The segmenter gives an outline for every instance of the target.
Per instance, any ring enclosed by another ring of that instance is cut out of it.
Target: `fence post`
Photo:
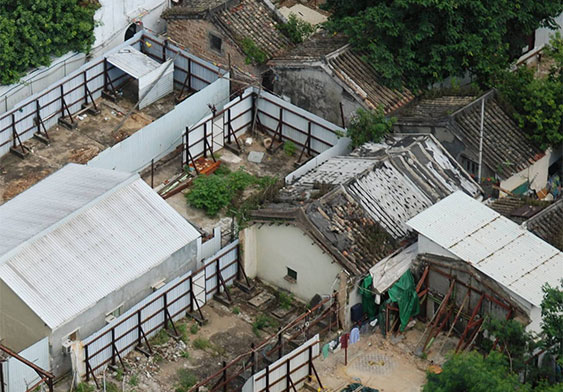
[[[141,310],[140,308],[137,312],[138,334],[138,336],[137,343],[139,347],[141,345],[142,337],[142,325],[141,314]]]
[[[41,130],[40,125],[41,121],[40,112],[40,108],[39,99],[37,99],[36,102],[36,117],[37,121],[36,122],[37,128],[37,132],[40,132]]]
[[[163,307],[164,325],[164,329],[166,329],[168,328],[167,309],[167,292],[165,292],[163,296],[164,305]]]
[[[190,274],[189,280],[190,284],[190,312],[193,313],[194,309],[194,297],[193,282],[193,278]]]
[[[308,121],[308,132],[307,147],[307,151],[309,156],[311,156],[311,146],[312,132],[311,127],[312,129],[312,125],[310,121]]]
[[[280,359],[282,357],[283,353],[283,344],[282,329],[280,326],[278,329],[278,359]]]
[[[203,127],[203,155],[206,159],[207,155],[207,122],[204,122]]]
[[[251,350],[252,350],[251,354],[252,362],[252,374],[255,374],[256,372],[257,367],[256,360],[255,344],[253,342],[251,345]]]
[[[111,364],[113,365],[115,365],[115,330],[113,327],[111,330],[112,347]]]
[[[166,50],[168,45],[168,41],[166,38],[163,43],[162,56],[162,61],[165,62],[166,60]]]
[[[88,346],[86,343],[84,346],[85,355],[86,371],[86,381],[89,381],[89,373],[88,369],[89,363],[89,357]]]
[[[4,361],[0,361],[0,392],[5,392],[4,377],[3,369]]]
[[[228,124],[227,127],[227,143],[231,144],[231,131],[230,133],[231,125],[231,109],[230,107],[227,111]]]
[[[227,392],[227,370],[226,365],[227,367],[227,362],[225,361],[223,361],[223,373],[222,377],[223,381],[223,391],[226,392]]]

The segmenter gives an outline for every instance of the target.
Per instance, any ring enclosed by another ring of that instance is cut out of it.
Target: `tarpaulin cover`
[[[350,384],[345,388],[340,392],[379,392],[379,390],[368,387],[362,385],[357,383],[352,383],[354,384]]]
[[[372,291],[373,279],[371,275],[367,275],[363,280],[359,288],[359,292],[362,297],[362,303],[363,311],[364,315],[367,315],[369,320],[372,320],[376,315],[376,307],[374,295]]]
[[[401,321],[400,330],[403,331],[411,318],[415,316],[419,313],[420,309],[419,299],[415,289],[414,279],[409,269],[407,270],[395,284],[388,291],[390,299],[398,304],[400,321]]]

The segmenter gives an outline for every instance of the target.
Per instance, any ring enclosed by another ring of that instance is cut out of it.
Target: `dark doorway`
[[[137,25],[134,23],[133,22],[128,28],[125,33],[124,40],[125,41],[129,40],[131,38],[136,34],[137,30]]]

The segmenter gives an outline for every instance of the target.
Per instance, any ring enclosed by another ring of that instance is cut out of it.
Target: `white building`
[[[152,292],[154,286],[170,280],[195,267],[201,243],[201,234],[172,208],[137,175],[73,164],[69,164],[0,207],[0,329],[0,340],[17,353],[48,338],[48,345],[42,345],[49,353],[51,372],[58,376],[71,369],[71,361],[65,350],[70,342],[90,335]]]

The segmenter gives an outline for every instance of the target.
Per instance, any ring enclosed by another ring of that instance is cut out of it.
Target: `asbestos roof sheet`
[[[480,197],[481,188],[471,178],[430,134],[414,134],[400,135],[396,134],[387,138],[386,143],[368,143],[353,151],[350,155],[332,158],[305,174],[293,185],[282,192],[286,197],[306,193],[302,190],[315,184],[344,185],[370,215],[397,240],[407,236],[410,230],[405,224],[408,220],[431,205],[455,191],[462,190],[473,197]]]
[[[546,282],[556,286],[563,275],[563,253],[526,230],[483,204],[469,197],[462,192],[456,192],[406,222],[409,226],[459,258],[471,264],[476,268],[535,306],[540,306],[543,295],[541,288]]]
[[[409,270],[418,253],[418,243],[416,242],[406,248],[402,248],[380,261],[371,268],[370,269],[370,273],[373,279],[373,287],[376,292],[382,294],[388,290],[407,270]]]
[[[126,46],[118,51],[109,55],[107,58],[108,62],[135,78],[138,79],[150,73],[160,67],[161,64],[131,46]]]
[[[27,235],[27,241],[0,257],[0,279],[52,329],[58,327],[94,305],[100,300],[160,264],[172,254],[198,238],[199,232],[182,217],[143,181],[136,175],[70,164],[1,207],[0,216],[14,210],[14,206],[21,207],[22,199],[32,208],[40,212],[54,210],[51,216],[34,218],[32,213],[20,217],[11,215],[9,228],[2,226],[5,233],[21,231],[21,227],[33,227],[33,238]]]

